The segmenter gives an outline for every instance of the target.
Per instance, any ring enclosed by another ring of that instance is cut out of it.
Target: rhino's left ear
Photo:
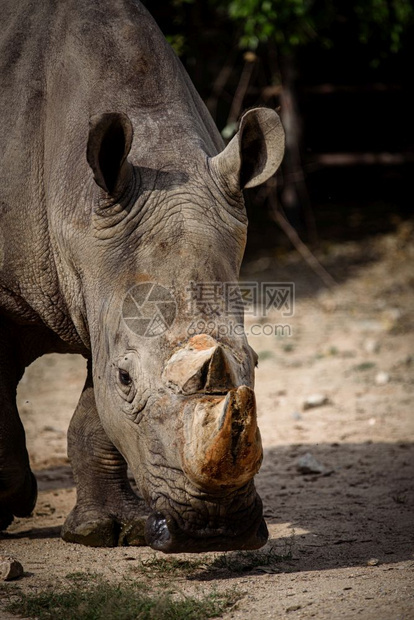
[[[284,152],[284,131],[279,116],[275,111],[268,108],[256,108],[248,111],[243,115],[238,132],[227,146],[222,153],[212,158],[211,163],[212,168],[231,186],[235,186],[241,189],[253,187],[264,182],[275,173],[282,160]]]
[[[106,192],[111,195],[116,194],[121,181],[127,174],[129,165],[127,157],[131,147],[133,136],[132,124],[128,116],[123,113],[104,113],[91,117],[87,149],[87,160],[93,172],[96,183]]]

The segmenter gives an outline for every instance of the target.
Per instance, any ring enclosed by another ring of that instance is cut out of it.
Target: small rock
[[[0,556],[0,580],[8,581],[22,577],[23,573],[23,568],[20,562],[19,562],[10,556]]]
[[[308,452],[297,460],[297,464],[296,466],[298,471],[302,474],[322,474],[326,472],[326,468],[322,464],[318,462],[312,454]]]
[[[301,414],[299,412],[295,411],[291,414],[291,418],[296,421],[302,420],[303,418]]]
[[[295,605],[293,605],[286,608],[286,613],[290,613],[291,612],[300,610],[303,607],[299,604]]]
[[[368,338],[363,342],[363,347],[366,353],[371,354],[378,353],[380,349],[380,345],[378,341],[378,340],[372,338]]]
[[[367,561],[367,566],[376,566],[380,564],[380,563],[379,559],[375,558],[372,558]]]
[[[390,378],[389,374],[385,372],[381,371],[379,372],[378,372],[375,378],[375,384],[381,386],[381,385],[385,385],[389,382]]]
[[[306,410],[312,408],[318,407],[329,404],[329,400],[327,396],[322,394],[313,394],[306,398],[303,404],[303,409]]]

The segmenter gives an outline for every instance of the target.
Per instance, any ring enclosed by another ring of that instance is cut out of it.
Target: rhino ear
[[[231,186],[236,186],[240,189],[254,187],[264,182],[276,172],[282,160],[284,152],[284,131],[279,116],[275,111],[268,108],[256,108],[248,111],[243,115],[238,132],[227,146],[224,151],[211,160],[212,168]]]
[[[104,113],[91,117],[87,149],[87,160],[93,172],[96,183],[106,192],[111,195],[116,194],[120,182],[128,170],[129,165],[127,157],[131,147],[133,135],[132,123],[127,115],[123,113]]]

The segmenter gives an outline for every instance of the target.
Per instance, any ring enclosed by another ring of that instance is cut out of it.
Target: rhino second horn
[[[237,385],[235,378],[236,372],[234,362],[219,344],[209,336],[205,336],[203,339],[195,337],[191,339],[187,346],[175,353],[167,363],[164,373],[164,379],[169,386],[179,393],[186,394],[204,393],[211,394],[225,394]]]
[[[260,468],[263,456],[260,433],[257,424],[256,404],[253,390],[245,385],[230,391],[225,398],[207,399],[198,402],[193,411],[187,409],[184,416],[184,425],[185,441],[183,459],[183,469],[191,481],[200,489],[211,492],[241,487],[253,478]]]
[[[209,363],[206,382],[202,389],[207,393],[211,394],[223,392],[228,392],[231,388],[235,387],[235,382],[234,373],[232,369],[230,361],[221,346],[217,346],[214,351]]]

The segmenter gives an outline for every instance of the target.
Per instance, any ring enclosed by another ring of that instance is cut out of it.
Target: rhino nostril
[[[164,551],[168,549],[172,541],[172,538],[168,527],[166,518],[160,513],[154,513],[148,517],[145,527],[145,538],[147,543],[154,549]]]
[[[181,529],[177,524],[168,517],[169,528],[166,517],[160,513],[154,513],[147,518],[145,533],[146,542],[155,550],[167,553],[179,553],[186,552],[190,553],[208,551],[219,551],[257,549],[263,546],[268,538],[268,531],[262,516],[262,506],[260,502],[257,506],[250,522],[235,521],[230,517],[223,527],[222,523],[217,527],[210,528],[207,522],[202,529],[190,530]]]

